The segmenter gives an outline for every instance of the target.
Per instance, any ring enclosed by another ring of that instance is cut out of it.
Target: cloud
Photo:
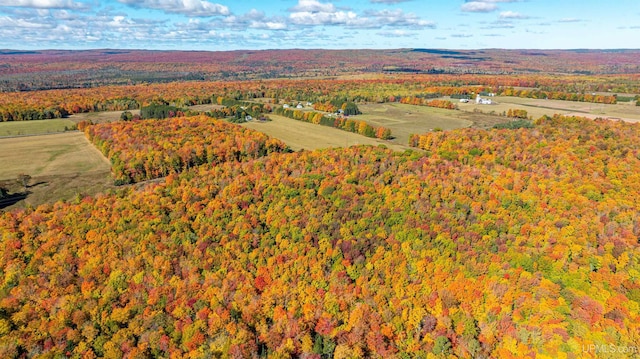
[[[510,3],[519,2],[522,0],[470,0],[472,1],[466,0],[464,4],[460,7],[463,12],[492,12],[498,9],[497,3]]]
[[[249,26],[251,28],[257,29],[272,30],[283,30],[287,29],[287,24],[283,22],[271,21],[252,21]]]
[[[390,4],[394,4],[411,1],[413,0],[370,0],[371,3],[377,3]]]
[[[375,19],[376,20],[372,22],[378,26],[402,27],[417,28],[435,28],[436,24],[431,21],[422,20],[414,14],[405,14],[402,10],[398,9],[395,10],[370,11],[364,14]]]
[[[231,15],[224,18],[222,22],[216,22],[215,27],[226,28],[237,30],[241,30],[249,28],[255,29],[274,30],[284,30],[288,28],[287,19],[280,17],[266,17],[264,12],[254,9],[241,16]]]
[[[413,29],[424,28],[432,28],[436,26],[434,22],[421,19],[414,14],[408,14],[399,9],[393,10],[386,9],[379,11],[369,10],[360,15],[348,9],[339,9],[331,3],[324,3],[314,0],[299,0],[298,5],[289,9],[290,13],[289,20],[293,25],[308,26],[319,26],[336,25],[357,28],[405,27]]]
[[[187,16],[200,17],[204,17],[226,15],[230,14],[228,7],[202,0],[118,0],[118,2],[137,8],[145,8],[161,10],[167,13],[174,13],[183,14]]]
[[[497,5],[491,2],[473,1],[472,2],[468,2],[464,4],[460,7],[463,12],[490,12],[494,11],[498,9]]]
[[[528,19],[529,17],[525,15],[521,14],[517,12],[509,11],[504,11],[500,13],[499,18],[502,19]]]
[[[397,30],[390,31],[386,31],[378,32],[377,34],[384,37],[390,37],[394,38],[399,37],[413,37],[416,35],[413,33],[402,30],[397,29]]]
[[[290,12],[289,19],[292,24],[313,26],[324,25],[341,25],[354,26],[363,25],[365,21],[359,18],[355,12],[347,10],[339,10],[331,3],[322,3],[316,0],[299,0],[297,5],[289,9]]]
[[[21,7],[41,9],[85,9],[89,7],[86,4],[75,2],[71,0],[0,0],[0,6],[15,7]]]
[[[305,11],[301,12],[293,12],[289,17],[292,23],[298,25],[351,25],[355,26],[362,23],[356,13],[350,11],[348,12],[341,11],[331,12],[312,12]]]
[[[0,27],[12,28],[25,29],[34,29],[51,28],[51,25],[43,23],[32,21],[25,19],[17,19],[10,17],[6,16],[2,16],[0,19]]]
[[[331,3],[322,3],[316,0],[299,0],[297,5],[289,9],[290,12],[296,13],[300,12],[323,13],[332,13],[336,12],[335,6]]]
[[[583,21],[583,20],[576,18],[562,18],[564,19],[560,19],[559,22],[564,23],[572,23],[579,22]]]

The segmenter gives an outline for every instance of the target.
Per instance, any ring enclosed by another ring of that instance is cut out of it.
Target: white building
[[[478,94],[476,98],[476,104],[485,105],[490,105],[492,104],[492,100],[490,99],[484,99]]]

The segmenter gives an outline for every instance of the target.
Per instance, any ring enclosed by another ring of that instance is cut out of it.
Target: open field
[[[197,105],[189,106],[188,108],[189,110],[198,111],[202,111],[204,112],[214,110],[219,110],[224,108],[226,107],[222,105],[212,104],[205,104],[201,105]]]
[[[18,207],[28,204],[36,205],[42,203],[72,198],[77,194],[96,194],[113,187],[113,181],[110,175],[110,164],[95,147],[88,142],[83,133],[79,132],[66,132],[68,133],[26,137],[0,139],[0,161],[3,165],[0,171],[0,183],[14,193],[22,191],[22,187],[16,184],[16,177],[22,173],[32,176],[29,189],[30,194],[24,202],[14,205]]]
[[[72,115],[67,118],[75,123],[85,120],[89,120],[95,123],[99,123],[112,122],[120,120],[120,116],[125,111],[106,111],[102,112],[97,112],[81,113]],[[139,114],[141,110],[129,110],[134,115]]]
[[[383,126],[390,129],[394,138],[393,142],[404,145],[408,143],[410,134],[416,134],[425,133],[437,128],[445,130],[468,127],[472,126],[473,122],[469,119],[467,115],[459,111],[395,103],[385,103],[383,104],[369,104],[357,106],[364,113],[353,118],[363,120],[375,126]]]
[[[19,121],[0,122],[0,137],[5,137],[42,134],[63,132],[75,125],[75,123],[67,119],[51,119],[47,120]]]
[[[301,149],[310,150],[333,147],[346,147],[354,145],[378,145],[383,144],[394,150],[403,151],[409,148],[405,143],[396,143],[367,137],[357,134],[325,126],[321,126],[276,115],[268,115],[273,121],[265,122],[251,122],[243,123],[242,126],[256,130],[283,141],[292,149],[297,151]]]
[[[544,115],[551,116],[555,114],[582,116],[592,118],[600,117],[605,118],[619,119],[631,122],[640,122],[640,106],[636,106],[632,103],[608,104],[601,104],[582,102],[555,100],[522,98],[516,97],[497,96],[491,98],[495,103],[491,105],[478,105],[473,101],[466,103],[456,103],[461,110],[472,112],[476,109],[486,113],[495,112],[497,115],[510,109],[523,109],[527,111],[530,116],[536,119]]]

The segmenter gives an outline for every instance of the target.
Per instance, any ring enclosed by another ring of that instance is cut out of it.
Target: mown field
[[[616,104],[601,104],[586,102],[566,101],[558,100],[536,99],[502,96],[491,97],[494,103],[490,105],[479,105],[472,101],[468,103],[456,103],[460,110],[471,112],[477,110],[487,114],[492,112],[496,114],[500,114],[511,109],[523,109],[527,111],[529,115],[535,119],[545,115],[551,116],[555,114],[583,116],[593,118],[599,117],[623,120],[627,122],[640,122],[640,107],[628,102]]]
[[[94,112],[75,114],[67,118],[75,123],[86,120],[90,121],[94,123],[101,123],[119,121],[121,115],[123,111],[105,111],[101,112]],[[131,110],[130,112],[135,115],[140,113],[140,110]]]
[[[381,104],[374,104],[358,105],[363,114],[355,117],[373,125],[386,127],[391,129],[392,134],[395,138],[393,142],[405,145],[408,143],[409,136],[412,134],[429,132],[435,129],[448,130],[459,128],[471,127],[474,123],[468,119],[464,118],[466,115],[458,111],[396,103],[385,103]]]
[[[74,127],[75,123],[68,119],[50,119],[48,120],[22,121],[0,122],[0,137],[7,137],[44,134],[64,132]]]
[[[402,151],[408,148],[407,141],[396,143],[368,137],[334,128],[317,125],[276,115],[268,115],[273,121],[265,122],[248,122],[241,125],[266,134],[284,141],[291,149],[296,151],[301,149],[312,150],[335,147],[346,147],[354,145],[371,145],[376,146],[382,144],[394,150]]]
[[[26,200],[15,205],[15,207],[22,207],[27,204],[35,205],[58,200],[68,200],[79,194],[96,194],[113,187],[113,180],[110,174],[110,164],[95,147],[88,142],[83,133],[79,132],[69,132],[58,134],[0,139],[0,185],[15,193],[23,190],[22,186],[17,183],[16,179],[19,174],[26,174],[32,176],[31,185],[28,189],[30,193]]]

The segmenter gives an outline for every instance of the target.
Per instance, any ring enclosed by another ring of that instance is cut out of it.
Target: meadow
[[[29,206],[36,206],[43,203],[50,203],[60,200],[69,200],[79,195],[97,194],[113,187],[113,180],[110,174],[111,170],[110,164],[104,157],[86,138],[83,132],[76,131],[57,134],[0,139],[0,162],[2,166],[0,170],[0,186],[4,187],[15,193],[22,191],[22,186],[15,181],[19,174],[26,174],[32,177],[28,190],[31,194],[23,201],[16,204],[10,208]]]
[[[67,131],[75,127],[75,123],[68,119],[51,119],[49,120],[24,121],[0,122],[0,137],[7,137],[46,134],[53,133],[58,133]]]

